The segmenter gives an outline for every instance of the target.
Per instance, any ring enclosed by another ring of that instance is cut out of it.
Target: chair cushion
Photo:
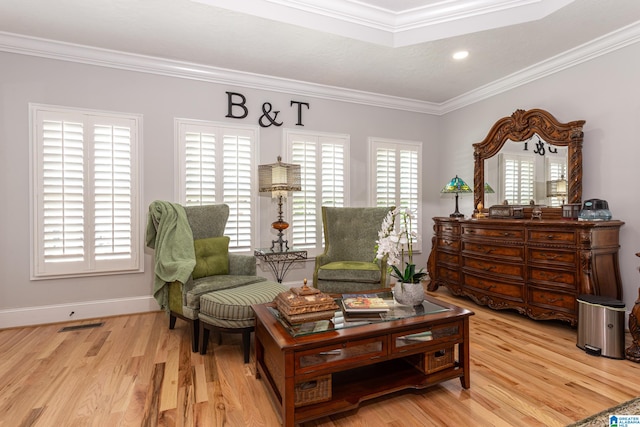
[[[193,279],[198,279],[203,277],[219,275],[224,275],[229,273],[229,266],[228,247],[230,239],[228,236],[215,237],[195,240],[194,243],[196,260],[196,264],[192,273]]]
[[[259,283],[208,293],[200,297],[200,311],[199,316],[200,320],[204,321],[214,326],[235,328],[252,326],[255,316],[251,305],[271,302],[280,293],[289,289],[286,286],[279,283],[268,281],[259,282]]]
[[[347,261],[330,262],[318,268],[318,280],[344,281],[363,282],[372,282],[370,283],[380,282],[381,278],[381,270],[378,264],[371,262]]]
[[[267,281],[266,278],[259,276],[222,275],[221,275],[209,276],[192,281],[190,289],[185,292],[184,305],[191,310],[194,310],[197,318],[197,312],[200,308],[200,297],[205,294],[210,292],[223,290],[260,282]]]

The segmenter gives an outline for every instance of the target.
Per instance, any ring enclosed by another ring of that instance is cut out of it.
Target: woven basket
[[[294,406],[296,407],[303,406],[319,402],[327,401],[331,399],[331,383],[332,381],[331,374],[327,374],[308,381],[295,384],[295,395]]]
[[[454,366],[454,350],[453,346],[447,348],[434,351],[426,353],[425,357],[426,373],[431,373],[435,372]]]

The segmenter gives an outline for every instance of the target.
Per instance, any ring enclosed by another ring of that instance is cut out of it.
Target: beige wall
[[[2,177],[0,197],[5,206],[0,211],[0,271],[4,272],[0,286],[0,328],[13,325],[69,320],[70,311],[74,311],[73,319],[157,309],[151,294],[152,285],[151,250],[145,252],[145,272],[140,274],[34,281],[29,280],[30,229],[29,172],[29,136],[28,103],[38,103],[143,114],[143,144],[142,207],[145,214],[149,203],[157,199],[174,201],[174,118],[187,118],[241,124],[257,125],[263,102],[269,102],[282,113],[279,117],[286,127],[315,131],[349,134],[351,138],[351,206],[368,204],[368,157],[367,138],[371,136],[424,142],[425,202],[437,206],[437,193],[431,192],[438,158],[437,117],[416,113],[285,93],[266,91],[101,67],[15,54],[0,53],[0,173]],[[282,151],[282,128],[260,128],[260,146],[259,163],[273,163]],[[256,196],[260,207],[261,248],[273,239],[270,224],[275,218],[275,207],[269,198]],[[227,118],[227,91],[240,92],[246,96],[250,115],[244,120]],[[290,272],[285,280],[301,282],[304,277],[312,278],[313,259]],[[289,107],[291,99],[310,103],[310,108],[303,112],[303,127],[297,127],[297,110]],[[426,209],[424,229],[431,231],[430,219],[433,215]],[[427,252],[419,256],[419,262],[426,262]],[[272,279],[269,269],[260,273]]]
[[[620,267],[623,285],[623,297],[629,312],[638,296],[640,258],[634,255],[640,251],[640,219],[638,212],[640,205],[634,190],[629,190],[624,187],[640,181],[640,138],[636,130],[640,117],[640,43],[624,48],[448,114],[438,122],[448,146],[439,162],[439,181],[446,180],[448,176],[456,173],[473,181],[473,152],[471,144],[483,140],[493,125],[499,118],[510,115],[517,109],[541,108],[547,110],[562,122],[585,119],[583,151],[583,200],[598,198],[607,200],[614,218],[626,222],[621,231]],[[460,209],[467,214],[472,210],[473,198],[464,198]]]
[[[286,93],[259,90],[0,52],[0,199],[4,202],[0,214],[0,271],[4,272],[0,286],[0,327],[69,320],[69,312],[74,311],[73,319],[157,309],[150,295],[152,283],[151,252],[145,251],[145,273],[113,276],[37,281],[29,281],[29,215],[29,145],[28,102],[144,114],[144,125],[142,195],[143,210],[155,199],[174,200],[174,174],[173,119],[177,117],[256,125],[263,101],[279,106],[285,126],[295,128],[295,110],[286,107],[291,99],[310,103],[310,109],[304,112],[304,130],[343,133],[351,135],[351,205],[366,205],[368,195],[367,136],[423,141],[424,189],[423,211],[424,251],[417,260],[424,264],[431,244],[431,217],[450,214],[453,209],[453,199],[439,195],[440,188],[456,173],[472,185],[473,179],[473,160],[471,144],[482,140],[496,120],[518,109],[544,108],[561,121],[585,119],[583,199],[602,198],[607,200],[615,218],[626,222],[622,229],[620,260],[625,302],[629,311],[638,294],[640,259],[633,254],[640,251],[640,222],[635,191],[624,187],[640,181],[640,146],[635,128],[640,116],[638,77],[640,73],[640,44],[636,43],[584,63],[441,116],[417,113]],[[281,151],[281,129],[272,127],[260,129],[260,163],[271,163]],[[226,91],[240,92],[247,96],[251,114],[242,122],[226,118]],[[267,198],[260,198],[261,246],[272,240],[268,225],[274,216],[274,207]],[[286,276],[287,281],[298,282],[312,274],[313,264],[311,260]],[[472,197],[460,196],[460,209],[468,216],[472,210]],[[271,278],[267,270],[260,273]]]

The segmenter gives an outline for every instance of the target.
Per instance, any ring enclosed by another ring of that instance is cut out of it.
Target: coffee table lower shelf
[[[462,372],[457,366],[435,373],[426,375],[404,359],[397,359],[345,371],[332,373],[331,400],[302,406],[295,408],[295,423],[300,423],[337,413],[357,408],[362,402],[382,396],[408,389],[423,389],[449,379],[453,379],[461,376]],[[273,394],[277,406],[282,405],[277,395]]]

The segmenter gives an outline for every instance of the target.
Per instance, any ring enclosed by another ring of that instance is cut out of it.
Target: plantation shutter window
[[[287,146],[287,152],[290,158],[289,163],[301,165],[301,191],[293,192],[289,197],[290,202],[287,207],[290,211],[291,224],[290,231],[292,237],[293,245],[299,248],[320,250],[323,245],[323,234],[321,214],[321,206],[344,207],[348,198],[347,190],[348,164],[347,157],[349,140],[348,136],[322,133],[285,131],[285,138]]]
[[[33,180],[33,232],[32,279],[136,271],[141,271],[139,228],[138,176],[137,155],[141,117],[33,104],[30,107],[33,153],[31,165]]]
[[[176,119],[175,124],[177,132],[176,143],[178,148],[177,167],[179,178],[176,189],[180,202],[188,206],[194,206],[221,203],[227,204],[230,211],[224,234],[230,238],[229,250],[235,252],[247,252],[252,250],[255,239],[255,211],[257,192],[253,184],[256,166],[257,138],[258,132],[256,128],[248,126],[238,127],[230,127],[225,124],[184,119]]]
[[[535,162],[533,158],[529,156],[521,156],[505,154],[500,154],[499,160],[502,165],[500,169],[501,175],[500,180],[502,193],[509,204],[518,205],[528,205],[531,200],[535,200]]]
[[[420,235],[419,225],[421,224],[421,204],[422,184],[420,162],[422,155],[422,143],[410,141],[400,141],[376,138],[369,138],[371,156],[373,191],[371,191],[370,200],[371,205],[382,207],[394,206],[409,210],[417,215],[415,230]],[[414,250],[421,250],[421,240],[414,244]]]

